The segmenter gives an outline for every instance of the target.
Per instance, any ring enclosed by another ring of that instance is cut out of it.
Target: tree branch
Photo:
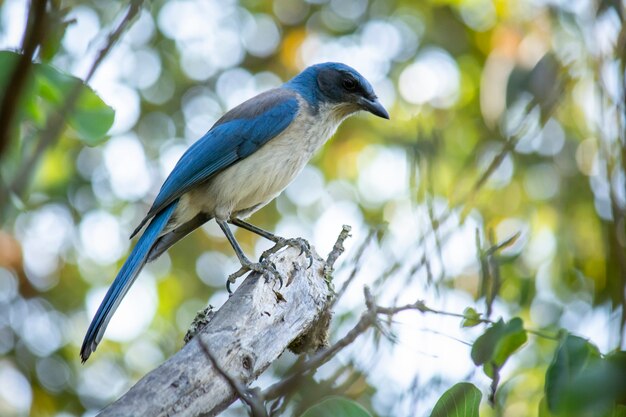
[[[258,406],[258,400],[250,398],[250,391],[245,387],[259,376],[287,347],[292,341],[309,330],[327,307],[330,290],[324,278],[325,263],[311,248],[314,260],[313,265],[307,269],[309,262],[307,256],[298,249],[290,247],[269,257],[279,272],[287,277],[285,287],[279,288],[278,282],[272,281],[267,282],[257,274],[250,274],[232,296],[215,314],[208,323],[192,340],[170,359],[147,375],[118,400],[103,410],[99,416],[141,415],[158,416],[178,415],[182,416],[215,415],[226,408],[239,396],[249,405]]]
[[[221,367],[210,351],[210,350],[200,335],[199,340],[200,345],[207,356],[210,360],[212,365],[219,374],[228,382],[239,398],[247,404],[250,408],[252,417],[268,417],[267,412],[265,408],[263,399],[258,390],[250,389],[233,377],[229,375],[227,371]]]

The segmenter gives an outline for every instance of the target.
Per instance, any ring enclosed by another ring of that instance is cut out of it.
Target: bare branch
[[[278,288],[278,282],[265,280],[258,274],[250,274],[228,300],[215,314],[204,328],[176,354],[159,367],[147,375],[118,400],[102,411],[100,416],[138,415],[163,416],[175,414],[180,416],[215,415],[230,405],[239,396],[245,401],[252,398],[249,390],[243,389],[254,380],[282,353],[293,340],[310,329],[326,308],[330,291],[323,277],[324,262],[312,249],[313,265],[307,269],[310,260],[296,248],[291,247],[270,256],[270,259],[282,275],[289,278],[285,286]],[[215,358],[219,359],[219,365],[215,366]],[[255,406],[258,401],[251,401]]]

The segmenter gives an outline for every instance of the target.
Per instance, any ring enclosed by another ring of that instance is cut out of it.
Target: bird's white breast
[[[320,107],[316,114],[311,113],[306,102],[300,100],[300,111],[291,124],[282,132],[248,157],[236,163],[213,177],[207,184],[184,195],[181,200],[180,211],[177,215],[179,224],[191,218],[201,211],[211,213],[217,218],[228,219],[233,215],[239,217],[246,217],[266,204],[282,192],[303,168],[317,150],[332,136],[343,117],[338,118],[331,107]]]

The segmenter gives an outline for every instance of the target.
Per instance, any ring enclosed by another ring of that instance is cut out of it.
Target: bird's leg
[[[228,222],[274,242],[275,246],[265,251],[261,256],[260,260],[267,259],[272,254],[286,246],[296,247],[300,249],[300,254],[305,253],[309,262],[309,269],[313,263],[313,257],[311,252],[309,243],[304,238],[295,238],[287,239],[276,235],[270,232],[237,218],[231,218]]]
[[[229,276],[226,285],[227,291],[232,295],[231,284],[235,282],[237,278],[243,275],[248,271],[254,271],[262,274],[268,279],[267,272],[275,276],[278,280],[282,288],[283,281],[280,274],[272,263],[264,261],[257,263],[251,262],[246,256],[231,231],[226,222],[217,218],[216,221],[224,233],[235,252],[242,266],[238,271]]]

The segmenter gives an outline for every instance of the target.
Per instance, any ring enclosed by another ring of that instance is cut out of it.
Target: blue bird
[[[209,131],[185,152],[165,181],[147,214],[132,234],[131,238],[147,226],[108,291],[89,327],[83,342],[80,354],[83,364],[96,349],[113,314],[145,264],[155,259],[176,242],[209,220],[215,219],[229,241],[241,263],[243,271],[252,270],[261,272],[269,268],[267,264],[251,262],[241,249],[227,223],[238,226],[275,242],[287,241],[243,220],[278,196],[303,168],[313,155],[332,135],[343,120],[357,111],[364,110],[387,120],[390,116],[378,100],[370,83],[354,69],[342,63],[324,63],[309,67],[282,86],[262,93],[232,109],[217,121]]]

